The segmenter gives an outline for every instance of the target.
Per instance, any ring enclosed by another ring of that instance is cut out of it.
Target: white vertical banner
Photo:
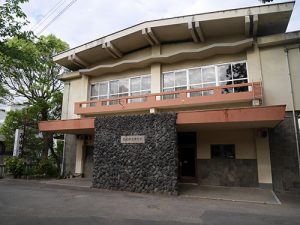
[[[13,152],[13,156],[14,156],[18,157],[21,153],[22,148],[23,144],[23,141],[24,131],[19,129],[16,129],[15,136],[14,147]]]

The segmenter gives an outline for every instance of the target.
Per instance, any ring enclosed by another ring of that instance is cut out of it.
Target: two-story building
[[[54,56],[55,62],[71,70],[60,79],[64,82],[62,121],[44,121],[39,123],[40,131],[65,133],[65,141],[63,165],[63,174],[70,173],[90,177],[94,187],[142,192],[177,192],[179,182],[190,182],[206,185],[273,188],[277,191],[300,192],[298,120],[300,107],[300,51],[300,31],[285,33],[294,5],[294,1],[276,4],[265,5],[177,17],[144,22],[87,43]]]

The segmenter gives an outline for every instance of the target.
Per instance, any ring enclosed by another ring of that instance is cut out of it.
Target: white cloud
[[[233,8],[243,7],[260,4],[259,0],[233,0],[229,1],[211,0],[126,0],[111,1],[113,0],[77,0],[68,10],[44,31],[43,34],[53,33],[58,37],[67,42],[73,47],[106,35],[147,20],[159,19],[169,17],[179,16]],[[29,3],[24,4],[23,8],[32,23],[30,27],[36,24],[39,20],[45,16],[50,9],[62,0],[43,1],[39,0],[30,0]],[[300,30],[300,6],[297,1],[295,8],[288,30]],[[67,5],[72,0],[64,0],[64,5]],[[285,2],[281,0],[275,1],[276,2]]]

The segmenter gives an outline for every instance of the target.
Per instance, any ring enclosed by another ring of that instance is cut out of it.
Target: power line
[[[72,0],[71,2],[60,11],[59,12],[56,16],[45,25],[37,34],[38,37],[46,28],[47,28],[54,22],[68,9],[78,0]]]
[[[34,31],[37,30],[39,26],[43,25],[41,24],[43,23],[56,11],[62,6],[60,5],[63,5],[66,0],[60,0],[55,6],[51,8],[41,20],[30,29]]]

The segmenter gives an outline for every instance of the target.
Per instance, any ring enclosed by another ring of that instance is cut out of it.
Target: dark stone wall
[[[83,174],[85,178],[92,178],[93,162],[93,146],[85,146],[84,151],[84,161]]]
[[[71,174],[75,174],[76,153],[76,135],[66,134],[65,135],[65,140],[64,138],[65,143],[64,148],[65,146],[64,153],[64,157],[63,168],[64,168],[63,172],[63,176],[67,176]]]
[[[257,163],[256,159],[198,159],[197,164],[198,179],[198,183],[204,185],[228,186],[247,187],[258,187],[257,167]]]
[[[93,176],[93,187],[99,188],[139,192],[156,192],[177,194],[177,181],[178,161],[177,146],[176,117],[176,113],[160,113],[157,114],[99,117],[95,119],[94,163]],[[145,135],[145,144],[121,144],[121,136],[128,136],[131,135]]]
[[[289,192],[297,194],[300,194],[300,179],[298,167],[298,163],[295,137],[293,119],[291,112],[287,112],[284,120],[278,126],[273,129],[269,129],[269,135],[270,151],[272,171],[273,189],[278,192]]]

